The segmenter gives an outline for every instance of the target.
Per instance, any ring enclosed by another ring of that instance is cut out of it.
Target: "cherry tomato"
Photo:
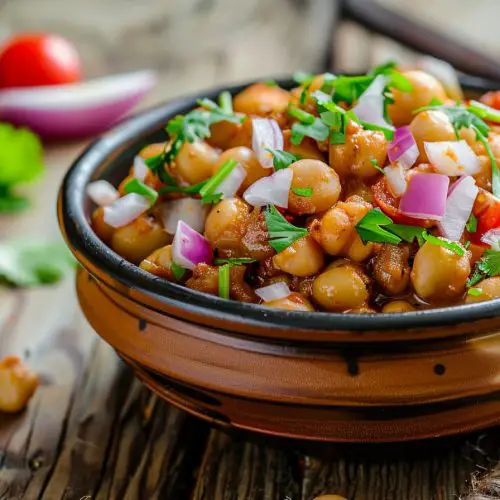
[[[401,224],[424,227],[430,227],[434,225],[432,221],[424,219],[417,219],[402,214],[399,210],[399,202],[390,192],[387,186],[385,177],[383,177],[374,184],[371,187],[374,196],[375,202],[382,211],[393,220],[394,223]]]
[[[482,103],[495,109],[499,109],[500,111],[500,91],[490,91],[483,95],[480,99]]]
[[[474,243],[484,245],[481,241],[481,237],[489,230],[500,227],[500,199],[496,198],[492,193],[481,189],[476,199],[473,209],[473,213],[478,222],[476,232],[470,234],[470,238]]]
[[[80,59],[76,50],[69,42],[60,36],[48,34],[22,34],[14,37],[7,41],[0,52],[0,88],[42,86],[78,82],[81,78],[81,66]]]

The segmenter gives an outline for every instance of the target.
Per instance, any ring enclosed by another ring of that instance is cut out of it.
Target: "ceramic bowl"
[[[258,305],[229,301],[187,289],[151,275],[124,260],[97,238],[88,222],[93,206],[85,194],[86,184],[98,178],[117,183],[124,177],[135,155],[146,143],[165,140],[164,125],[174,115],[188,111],[195,106],[196,96],[164,104],[134,116],[94,142],[74,163],[63,182],[58,201],[58,214],[61,228],[67,243],[81,265],[77,278],[78,296],[84,313],[97,333],[117,351],[149,388],[171,403],[220,426],[302,439],[351,442],[376,442],[412,440],[459,433],[492,425],[500,421],[500,306],[499,300],[455,307],[396,314],[371,315],[291,312],[268,309]],[[215,98],[219,89],[200,95]],[[242,86],[229,89],[235,94]]]

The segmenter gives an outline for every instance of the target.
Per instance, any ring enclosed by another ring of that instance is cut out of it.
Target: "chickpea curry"
[[[201,99],[195,109],[168,121],[166,142],[148,145],[136,156],[127,176],[117,188],[102,179],[88,185],[88,194],[97,206],[91,217],[94,232],[119,255],[153,275],[210,295],[285,310],[364,313],[398,313],[500,298],[500,125],[500,93],[490,92],[478,100],[457,99],[462,90],[419,69],[400,70],[391,62],[360,76],[295,74],[297,86],[288,91],[272,81],[252,84],[234,96],[223,91],[216,101]]]

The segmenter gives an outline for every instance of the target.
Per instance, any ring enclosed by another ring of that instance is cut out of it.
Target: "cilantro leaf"
[[[233,159],[228,159],[219,169],[203,186],[199,191],[199,193],[202,197],[201,202],[204,203],[215,203],[219,202],[222,198],[222,194],[217,192],[217,189],[219,186],[228,176],[234,169],[238,162]]]
[[[127,182],[125,186],[125,193],[133,193],[141,195],[147,197],[150,201],[152,207],[155,204],[158,198],[158,194],[155,190],[148,186],[138,179],[134,178]]]
[[[176,193],[193,194],[198,194],[203,186],[207,183],[207,179],[196,184],[190,186],[168,185],[160,188],[159,191],[160,194]]]
[[[423,238],[428,242],[434,245],[441,246],[451,251],[460,256],[464,255],[465,251],[464,247],[460,244],[456,242],[450,241],[443,238],[434,236],[424,231]]]
[[[274,170],[277,171],[288,167],[294,162],[299,160],[299,157],[288,152],[281,150],[277,150],[270,148],[265,149],[270,152],[273,156],[273,162]]]
[[[375,159],[371,159],[370,161],[374,168],[380,172],[381,174],[385,176],[386,174],[386,173],[383,168],[379,166],[378,161]]]
[[[249,264],[253,263],[257,261],[256,259],[248,258],[242,257],[244,258],[216,258],[214,262],[215,262],[216,265],[221,265],[225,264],[240,265]]]
[[[307,187],[305,188],[292,188],[291,191],[298,196],[305,197],[311,197],[313,193],[313,188]]]
[[[420,246],[424,243],[424,236],[425,231],[422,227],[398,224],[392,224],[387,227],[389,231],[400,237],[404,241],[408,243],[413,243],[416,239]]]
[[[215,204],[219,203],[222,199],[224,194],[220,193],[212,193],[214,194],[209,194],[204,196],[200,199],[201,204]]]
[[[292,77],[294,81],[300,85],[310,85],[316,76],[314,74],[300,71],[294,73]]]
[[[468,109],[479,117],[484,120],[490,121],[498,123],[500,122],[500,110],[495,109],[480,102],[472,99],[469,103]]]
[[[388,231],[384,226],[391,225],[393,221],[378,208],[376,208],[366,213],[364,217],[360,220],[356,226],[356,230],[363,243],[372,242],[399,244],[402,238]]]
[[[324,141],[328,136],[330,131],[329,128],[321,119],[294,106],[290,106],[288,109],[288,114],[299,121],[292,125],[290,141],[294,144],[297,145],[301,143],[304,137],[310,137],[318,141]]]
[[[489,277],[496,276],[500,274],[500,251],[490,249],[485,252],[480,260],[476,264],[475,270],[471,277],[467,281],[467,287],[472,287],[483,279]]]
[[[173,261],[171,263],[171,269],[172,273],[176,279],[178,281],[182,279],[186,272],[186,269],[180,266]]]
[[[295,226],[288,222],[278,211],[274,205],[270,205],[264,213],[269,235],[269,243],[278,253],[283,251],[295,242],[295,241],[308,234],[307,229]]]
[[[149,158],[145,159],[145,164],[162,182],[171,186],[177,186],[177,181],[169,174],[165,168],[166,158],[166,152],[164,152]],[[169,155],[172,150],[172,148],[169,149]],[[180,145],[182,148],[182,143]]]
[[[225,299],[229,299],[230,291],[230,276],[231,264],[226,264],[219,267],[218,270],[218,282],[219,296]]]
[[[467,292],[468,295],[474,296],[478,296],[482,295],[483,291],[481,288],[469,288]]]
[[[466,228],[469,233],[475,233],[477,229],[478,220],[477,219],[472,213],[466,225]]]
[[[11,240],[0,242],[0,279],[11,285],[22,287],[28,287],[55,283],[75,267],[75,262],[72,256],[63,243],[20,240]]]
[[[225,113],[232,114],[233,112],[232,96],[230,92],[226,90],[226,91],[221,92],[218,97],[218,100],[220,109],[224,111]]]

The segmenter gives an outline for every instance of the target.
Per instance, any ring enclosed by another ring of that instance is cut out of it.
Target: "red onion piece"
[[[493,250],[500,251],[500,228],[495,228],[486,232],[481,238],[481,242],[482,242],[490,246]]]
[[[189,198],[181,198],[164,203],[159,206],[161,217],[165,231],[171,234],[175,234],[179,221],[182,220],[194,230],[200,233],[204,231],[207,214],[210,209],[209,205],[203,205],[200,200]]]
[[[407,189],[401,200],[399,209],[402,214],[411,217],[422,219],[428,219],[440,221],[443,217],[445,213],[449,182],[449,177],[441,174],[417,173],[410,178]]]
[[[388,78],[382,75],[378,75],[360,97],[357,103],[352,109],[355,115],[361,120],[394,130],[394,127],[385,120],[384,113],[384,101],[385,103],[384,89]]]
[[[259,207],[270,204],[273,204],[282,208],[288,208],[288,201],[289,193],[293,177],[293,170],[286,168],[278,171],[270,176],[259,179],[244,192],[243,197],[247,203],[255,207]]]
[[[252,118],[252,148],[256,154],[260,162],[264,168],[273,168],[273,156],[267,149],[269,148],[279,150],[283,150],[284,144],[283,134],[277,122],[273,119],[257,118]]]
[[[106,223],[114,228],[118,228],[129,224],[149,209],[151,204],[149,198],[134,193],[130,193],[116,200],[110,205],[104,207],[104,214],[103,218]]]
[[[255,292],[264,302],[268,302],[285,298],[289,296],[291,292],[287,284],[283,282],[276,282],[271,285],[257,289],[256,288]]]
[[[138,155],[134,158],[133,169],[133,174],[135,178],[142,181],[144,180],[149,170],[148,166],[146,164],[144,159]]]
[[[96,205],[103,207],[109,205],[119,198],[119,194],[115,187],[107,181],[103,180],[99,180],[88,184],[88,185],[86,190],[87,194]]]
[[[446,207],[444,216],[438,225],[443,236],[452,241],[459,241],[464,231],[467,222],[469,218],[477,195],[479,190],[474,179],[470,175],[457,180],[449,191],[446,203]]]
[[[172,257],[174,262],[180,266],[189,270],[193,270],[196,265],[202,263],[211,264],[213,259],[213,251],[207,239],[197,232],[184,222],[179,220],[172,245]]]
[[[408,125],[397,129],[396,130],[394,140],[389,143],[388,148],[388,156],[391,163],[397,162],[405,169],[409,169],[416,161],[419,155],[418,147]]]
[[[480,172],[481,168],[480,161],[478,157],[464,139],[459,141],[424,142],[424,146],[429,160],[434,166],[439,173],[450,176],[474,175]]]
[[[219,185],[216,189],[217,193],[221,193],[225,198],[230,198],[234,196],[237,192],[241,186],[247,175],[247,171],[238,163],[229,174]]]
[[[388,187],[392,194],[396,197],[401,197],[405,192],[407,188],[406,172],[399,162],[392,166],[385,167],[384,170]]]
[[[154,72],[145,70],[121,75],[116,75],[81,83],[28,88],[8,89],[0,91],[0,121],[5,121],[16,125],[29,127],[43,137],[51,139],[88,137],[106,130],[143,98],[155,86],[156,78]]]

